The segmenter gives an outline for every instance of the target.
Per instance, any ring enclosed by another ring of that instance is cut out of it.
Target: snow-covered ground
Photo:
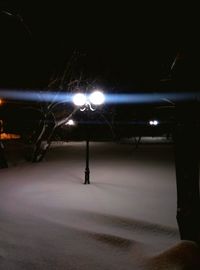
[[[104,270],[113,269],[117,270],[142,269],[183,269],[176,260],[176,255],[171,255],[171,247],[175,245],[175,253],[182,248],[182,242],[180,242],[176,220],[176,188],[173,146],[168,144],[142,145],[137,149],[131,144],[102,143],[94,142],[90,144],[90,175],[91,185],[83,185],[85,164],[85,146],[84,142],[73,143],[54,143],[42,164],[33,164],[17,160],[17,151],[13,152],[10,158],[10,167],[0,171],[0,269],[5,270],[33,269],[64,270]],[[162,253],[167,260],[163,262]],[[165,256],[165,250],[170,250]],[[192,248],[196,250],[192,244]]]

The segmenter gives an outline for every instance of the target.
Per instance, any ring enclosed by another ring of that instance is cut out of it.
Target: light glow
[[[5,133],[1,133],[0,136],[0,140],[6,140],[19,139],[20,137],[20,135],[16,134]]]
[[[72,119],[71,119],[67,121],[65,125],[74,126],[75,124],[74,120]]]
[[[81,106],[85,105],[86,101],[86,95],[85,95],[81,93],[78,93],[74,95],[73,98],[73,103],[77,106]]]
[[[158,125],[158,121],[156,120],[154,120],[154,125],[157,126]]]
[[[149,123],[151,126],[157,126],[159,124],[158,120],[150,120]]]
[[[190,92],[192,91],[178,93],[174,92],[167,92],[163,93],[159,92],[155,93],[134,93],[124,94],[122,90],[121,94],[118,90],[118,93],[112,93],[108,90],[108,94],[104,95],[107,104],[144,104],[161,102],[162,101],[174,104],[176,102],[180,102],[192,100],[196,99],[200,101],[200,92]],[[18,100],[22,101],[23,100],[28,101],[59,102],[72,103],[75,94],[68,93],[67,89],[65,93],[58,93],[58,91],[52,91],[52,92],[41,90],[35,90],[29,91],[31,90],[9,89],[0,89],[0,97],[4,104],[6,100]],[[83,99],[87,102],[87,96]],[[83,95],[85,94],[80,94]]]
[[[105,98],[104,94],[100,91],[97,90],[95,91],[91,94],[90,93],[89,100],[93,105],[101,105],[105,102]]]

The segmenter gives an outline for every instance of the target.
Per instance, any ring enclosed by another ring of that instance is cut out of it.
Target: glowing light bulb
[[[73,98],[73,103],[77,106],[83,106],[86,102],[86,96],[82,93],[78,93],[74,95]]]
[[[95,91],[91,94],[90,93],[89,100],[93,105],[101,105],[105,102],[105,98],[104,94],[100,91],[97,90]]]

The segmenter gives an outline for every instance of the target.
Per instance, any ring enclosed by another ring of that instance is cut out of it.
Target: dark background
[[[71,61],[75,79],[81,78],[90,81],[96,80],[102,87],[105,93],[110,92],[123,93],[128,92],[137,93],[176,92],[199,92],[200,82],[199,32],[198,7],[178,5],[168,2],[158,4],[134,2],[112,3],[97,2],[59,1],[48,2],[42,1],[0,1],[0,89],[10,89],[17,90],[28,89],[36,91],[47,88],[50,81],[57,76],[61,76],[66,68],[67,63]],[[115,136],[122,137],[150,134],[164,134],[172,132],[175,122],[180,118],[195,119],[199,114],[199,105],[196,111],[192,103],[177,110],[178,106],[174,106],[174,100],[159,100],[159,103],[139,104],[106,104],[104,113],[109,121],[115,124]],[[19,100],[7,99],[0,109],[1,117],[4,121],[4,129],[22,134],[31,133],[34,125],[36,127],[44,115],[36,110],[29,110],[28,106],[30,105],[37,109],[40,105],[36,97],[34,104]],[[104,118],[97,119],[95,114],[95,119],[101,129],[96,128],[95,139],[107,133],[113,136]],[[75,117],[76,123],[82,123],[84,135],[86,122],[93,125],[94,119],[77,113]],[[65,109],[58,107],[56,119],[65,118],[73,108],[64,105]],[[159,119],[161,123],[157,128],[150,128],[147,122],[151,119]],[[172,72],[171,67],[177,54],[180,56]],[[71,138],[82,133],[75,131]],[[194,98],[192,94],[192,99],[196,99],[196,93]],[[64,131],[64,136],[69,133]]]
[[[185,17],[186,10],[183,6],[178,8],[168,2],[161,5],[141,4],[134,2],[129,5],[125,3],[112,3],[94,2],[90,3],[74,1],[65,1],[65,4],[58,1],[53,3],[49,2],[15,1],[0,1],[1,13],[1,43],[0,47],[1,61],[1,75],[0,82],[1,88],[45,88],[53,75],[61,73],[72,56],[76,54],[74,66],[78,77],[80,73],[86,78],[99,79],[111,86],[117,88],[121,91],[151,90],[155,88],[160,79],[167,76],[174,58],[180,49],[192,45],[188,41],[188,33],[191,37],[190,25],[187,20],[189,13],[188,9]],[[9,16],[5,11],[13,14],[16,16]]]

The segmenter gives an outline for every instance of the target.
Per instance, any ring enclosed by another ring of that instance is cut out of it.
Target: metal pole
[[[89,162],[89,140],[87,136],[86,143],[86,161],[85,176],[85,180],[84,184],[90,184],[90,177]]]

